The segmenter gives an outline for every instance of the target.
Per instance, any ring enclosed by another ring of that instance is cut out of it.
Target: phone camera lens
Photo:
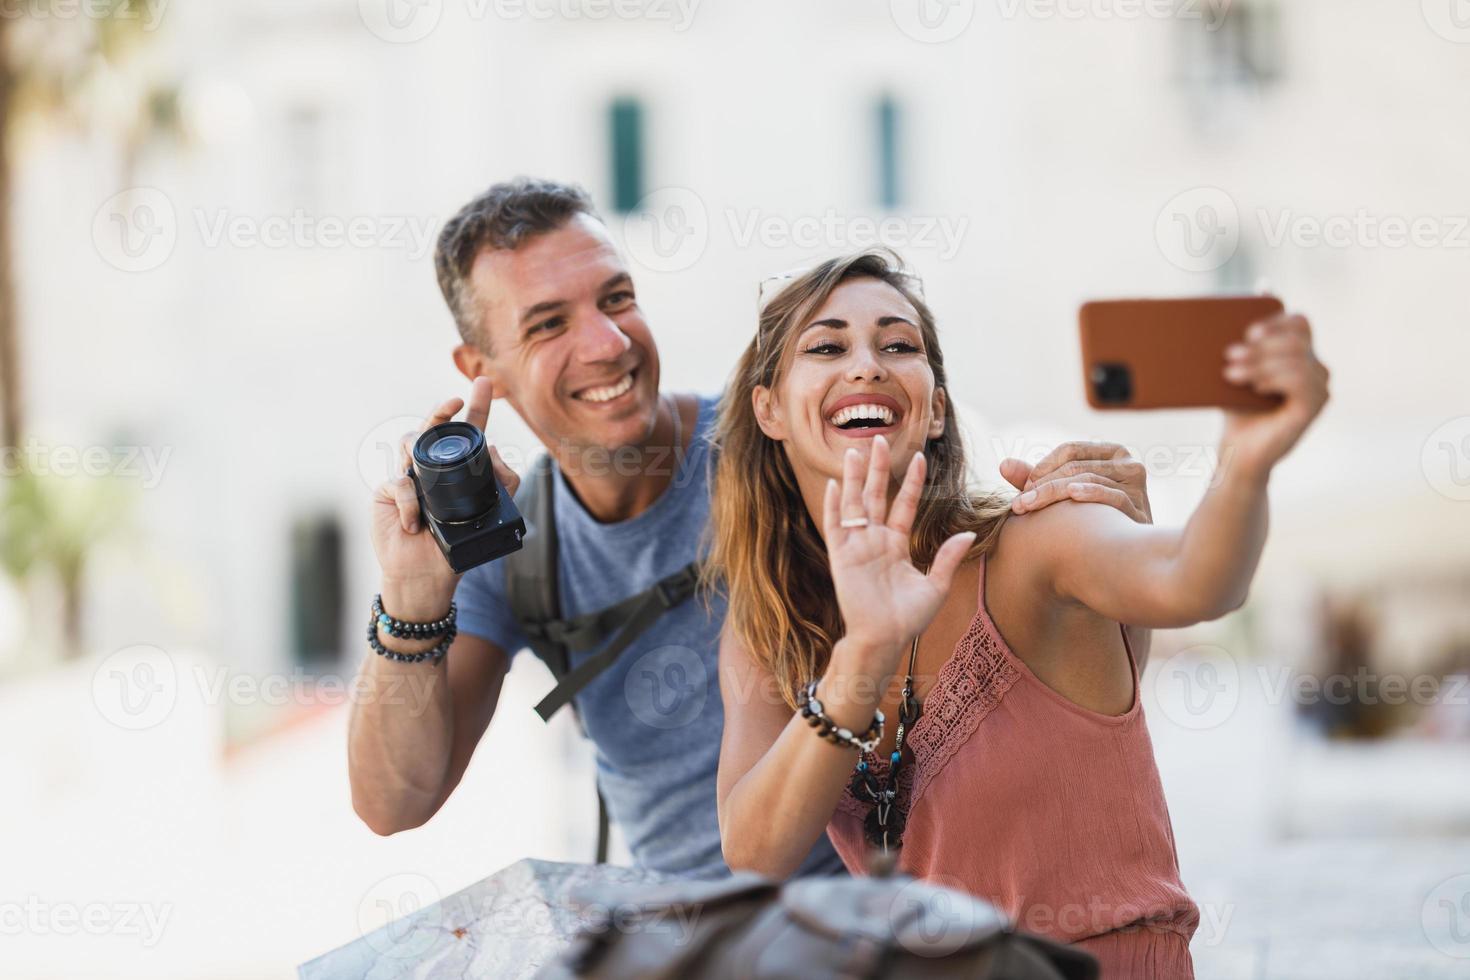
[[[1110,405],[1126,405],[1132,400],[1133,394],[1131,372],[1127,365],[1116,363],[1101,363],[1092,367],[1088,375],[1098,402]]]

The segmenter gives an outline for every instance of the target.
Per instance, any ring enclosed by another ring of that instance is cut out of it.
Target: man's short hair
[[[463,207],[444,225],[438,237],[435,254],[436,277],[463,341],[488,349],[489,339],[481,329],[481,310],[472,291],[469,274],[477,257],[483,249],[514,250],[531,237],[559,229],[579,213],[599,218],[589,195],[578,185],[528,177],[519,177],[493,185]]]

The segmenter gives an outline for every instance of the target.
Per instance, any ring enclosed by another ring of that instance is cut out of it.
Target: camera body
[[[462,422],[446,422],[426,430],[414,444],[409,472],[426,525],[451,567],[458,574],[521,549],[525,524],[512,498],[495,477],[483,435],[475,426]]]

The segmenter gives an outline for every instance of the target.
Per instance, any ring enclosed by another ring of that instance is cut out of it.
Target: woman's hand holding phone
[[[922,452],[914,454],[898,492],[889,508],[890,452],[886,439],[876,435],[866,465],[857,449],[849,449],[844,458],[842,483],[829,479],[824,500],[823,527],[834,587],[846,632],[833,654],[833,665],[844,671],[885,678],[892,675],[913,637],[922,632],[937,614],[949,590],[954,575],[975,537],[973,532],[958,533],[940,547],[927,574],[916,569],[910,557],[910,539],[927,468]]]
[[[1313,349],[1310,325],[1304,315],[1282,314],[1255,324],[1247,331],[1245,340],[1226,349],[1225,380],[1262,394],[1282,396],[1278,407],[1262,411],[1226,411],[1226,424],[1222,439],[1221,465],[1239,468],[1248,477],[1264,481],[1272,467],[1292,448],[1323,407],[1328,397],[1329,370],[1318,360]]]

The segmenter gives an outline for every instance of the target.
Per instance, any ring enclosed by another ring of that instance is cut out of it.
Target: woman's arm
[[[728,629],[722,634],[719,656],[719,677],[725,716],[717,784],[718,811],[725,862],[734,870],[753,870],[780,880],[795,872],[825,830],[858,757],[856,751],[824,740],[781,699],[772,674],[754,661]],[[830,668],[819,684],[816,695],[835,724],[859,732],[868,726],[881,699],[871,681],[842,675]],[[834,664],[847,660],[841,640],[833,652]]]
[[[1186,525],[1177,531],[1137,525],[1110,507],[1053,507],[1014,522],[1013,537],[1029,539],[1021,548],[1037,559],[1056,594],[1078,601],[1111,620],[1165,629],[1216,618],[1243,604],[1264,545],[1268,521],[1266,489],[1271,468],[1287,453],[1320,410],[1327,398],[1327,370],[1313,355],[1308,321],[1299,316],[1282,316],[1251,328],[1247,342],[1228,351],[1227,379],[1261,392],[1284,396],[1279,408],[1257,413],[1228,413],[1215,481]]]
[[[951,537],[938,550],[927,575],[914,568],[909,555],[909,540],[925,472],[923,455],[916,453],[890,509],[886,500],[890,469],[887,441],[876,436],[864,480],[862,459],[854,449],[845,455],[842,487],[829,480],[822,523],[835,590],[847,633],[835,645],[815,693],[832,723],[858,733],[869,726],[912,636],[919,635],[938,612],[958,566],[975,536],[969,532]],[[718,670],[726,718],[717,783],[718,813],[726,864],[783,879],[795,871],[824,831],[858,756],[854,749],[837,746],[823,739],[778,696],[772,674],[754,660],[727,628],[722,636]],[[863,527],[842,527],[843,519],[867,518]]]

